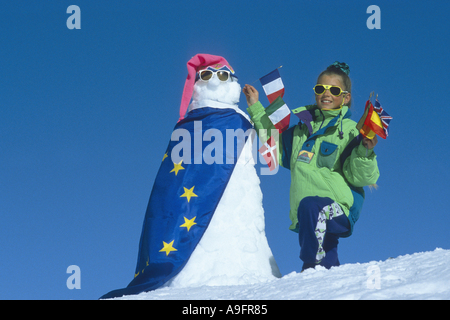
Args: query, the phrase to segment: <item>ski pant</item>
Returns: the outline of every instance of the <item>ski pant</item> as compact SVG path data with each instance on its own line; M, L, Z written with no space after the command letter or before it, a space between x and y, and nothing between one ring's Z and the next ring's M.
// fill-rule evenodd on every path
M302 270L309 268L313 268L317 265L321 265L328 269L334 266L340 266L337 250L339 236L350 230L350 223L339 204L328 198L315 196L313 197L307 197L301 200L298 210L299 235L300 251L300 258L303 262Z

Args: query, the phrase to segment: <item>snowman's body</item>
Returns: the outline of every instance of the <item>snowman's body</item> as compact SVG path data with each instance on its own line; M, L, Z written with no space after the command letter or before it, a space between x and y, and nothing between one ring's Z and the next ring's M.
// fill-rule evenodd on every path
M236 138L239 142L229 144L217 143L220 150L233 146L233 152L224 154L214 148L214 154L222 163L213 163L202 159L203 165L192 162L191 151L186 159L174 161L173 156L178 145L177 140L171 140L156 177L145 216L139 246L139 253L134 278L127 287L111 291L100 298L104 299L142 293L165 286L178 287L188 287L208 285L230 285L249 284L273 279L281 276L267 241L259 180L254 167L252 144L255 135L253 130L252 136L247 139L242 152L236 156L234 146L240 148L244 140L242 136ZM180 107L180 118L174 130L183 134L183 157L186 142L194 136L194 154L195 160L200 154L195 145L198 132L205 134L196 121L204 121L205 133L210 130L221 135L223 143L230 130L246 130L251 131L251 123L247 115L237 107L241 91L233 70L223 57L204 54L198 54L187 62L188 72ZM202 108L206 109L194 111L185 119L186 112ZM202 201L194 201L190 204L191 196ZM208 156L206 150L207 144L201 155ZM237 163L227 163L231 159Z
M239 158L226 188L209 225L202 238L183 269L165 285L173 287L184 287L208 285L234 285L247 284L270 280L281 276L265 235L264 211L262 205L262 193L259 185L260 181L255 169L252 154L252 146L254 134L248 140ZM216 76L207 82L197 81L194 87L193 101L188 110L206 107L215 108L228 108L232 109L248 118L237 106L239 99L241 88L236 80L224 82L219 81Z

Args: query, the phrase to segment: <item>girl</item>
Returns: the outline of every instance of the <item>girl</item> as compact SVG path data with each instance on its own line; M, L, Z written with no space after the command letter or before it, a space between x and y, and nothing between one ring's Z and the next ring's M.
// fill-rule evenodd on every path
M369 139L362 136L356 128L356 122L350 119L351 87L348 64L336 62L320 74L314 88L316 104L298 108L292 111L300 118L299 124L286 130L280 135L277 148L278 162L284 167L291 170L290 205L291 230L299 233L300 258L303 262L302 270L320 265L329 268L339 265L337 250L338 238L352 235L354 223L358 220L364 198L364 192L362 187L375 184L379 176L376 156L373 149L377 143L377 138ZM250 85L245 85L243 90L249 106L247 110L258 132L262 129L275 129L258 98L259 92Z

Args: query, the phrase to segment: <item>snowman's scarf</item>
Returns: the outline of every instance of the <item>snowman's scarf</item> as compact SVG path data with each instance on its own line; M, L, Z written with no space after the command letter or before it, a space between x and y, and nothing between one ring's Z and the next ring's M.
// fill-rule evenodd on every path
M181 141L170 141L166 154L156 177L150 197L141 235L138 259L134 278L126 288L112 291L101 298L110 298L133 294L157 289L178 274L183 268L202 237L208 226L227 185L239 156L238 146L244 147L245 142L234 138L234 149L230 158L230 150L226 150L226 129L242 129L245 133L251 126L250 122L241 114L232 109L201 108L190 111L187 117L178 123L173 130L184 129L190 132L191 138L191 164L181 163L182 168L175 174L175 165L171 158L171 151ZM194 121L202 121L202 137L207 129L215 129L221 132L223 139L223 147L222 164L205 164L202 157L202 164L194 164L194 157L198 163L199 155L194 153ZM212 142L203 140L202 147L202 155L206 149ZM186 221L193 221L194 224Z

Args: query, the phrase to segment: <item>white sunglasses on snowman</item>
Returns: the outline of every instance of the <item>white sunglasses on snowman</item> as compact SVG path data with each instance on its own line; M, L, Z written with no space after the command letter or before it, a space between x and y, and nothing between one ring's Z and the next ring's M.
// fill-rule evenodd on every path
M233 78L239 79L238 78L234 73L235 72L226 66L224 66L220 68L221 69L211 67L207 67L204 69L202 69L196 73L196 77L195 81L201 80L204 82L206 82L212 79L214 75L215 74L218 79L222 82L227 82L231 77L231 81L234 81Z
M206 82L212 79L213 75L215 74L219 80L225 82L229 79L231 74L230 73L228 70L220 70L214 71L206 69L204 70L200 70L198 73L198 78L203 81Z

